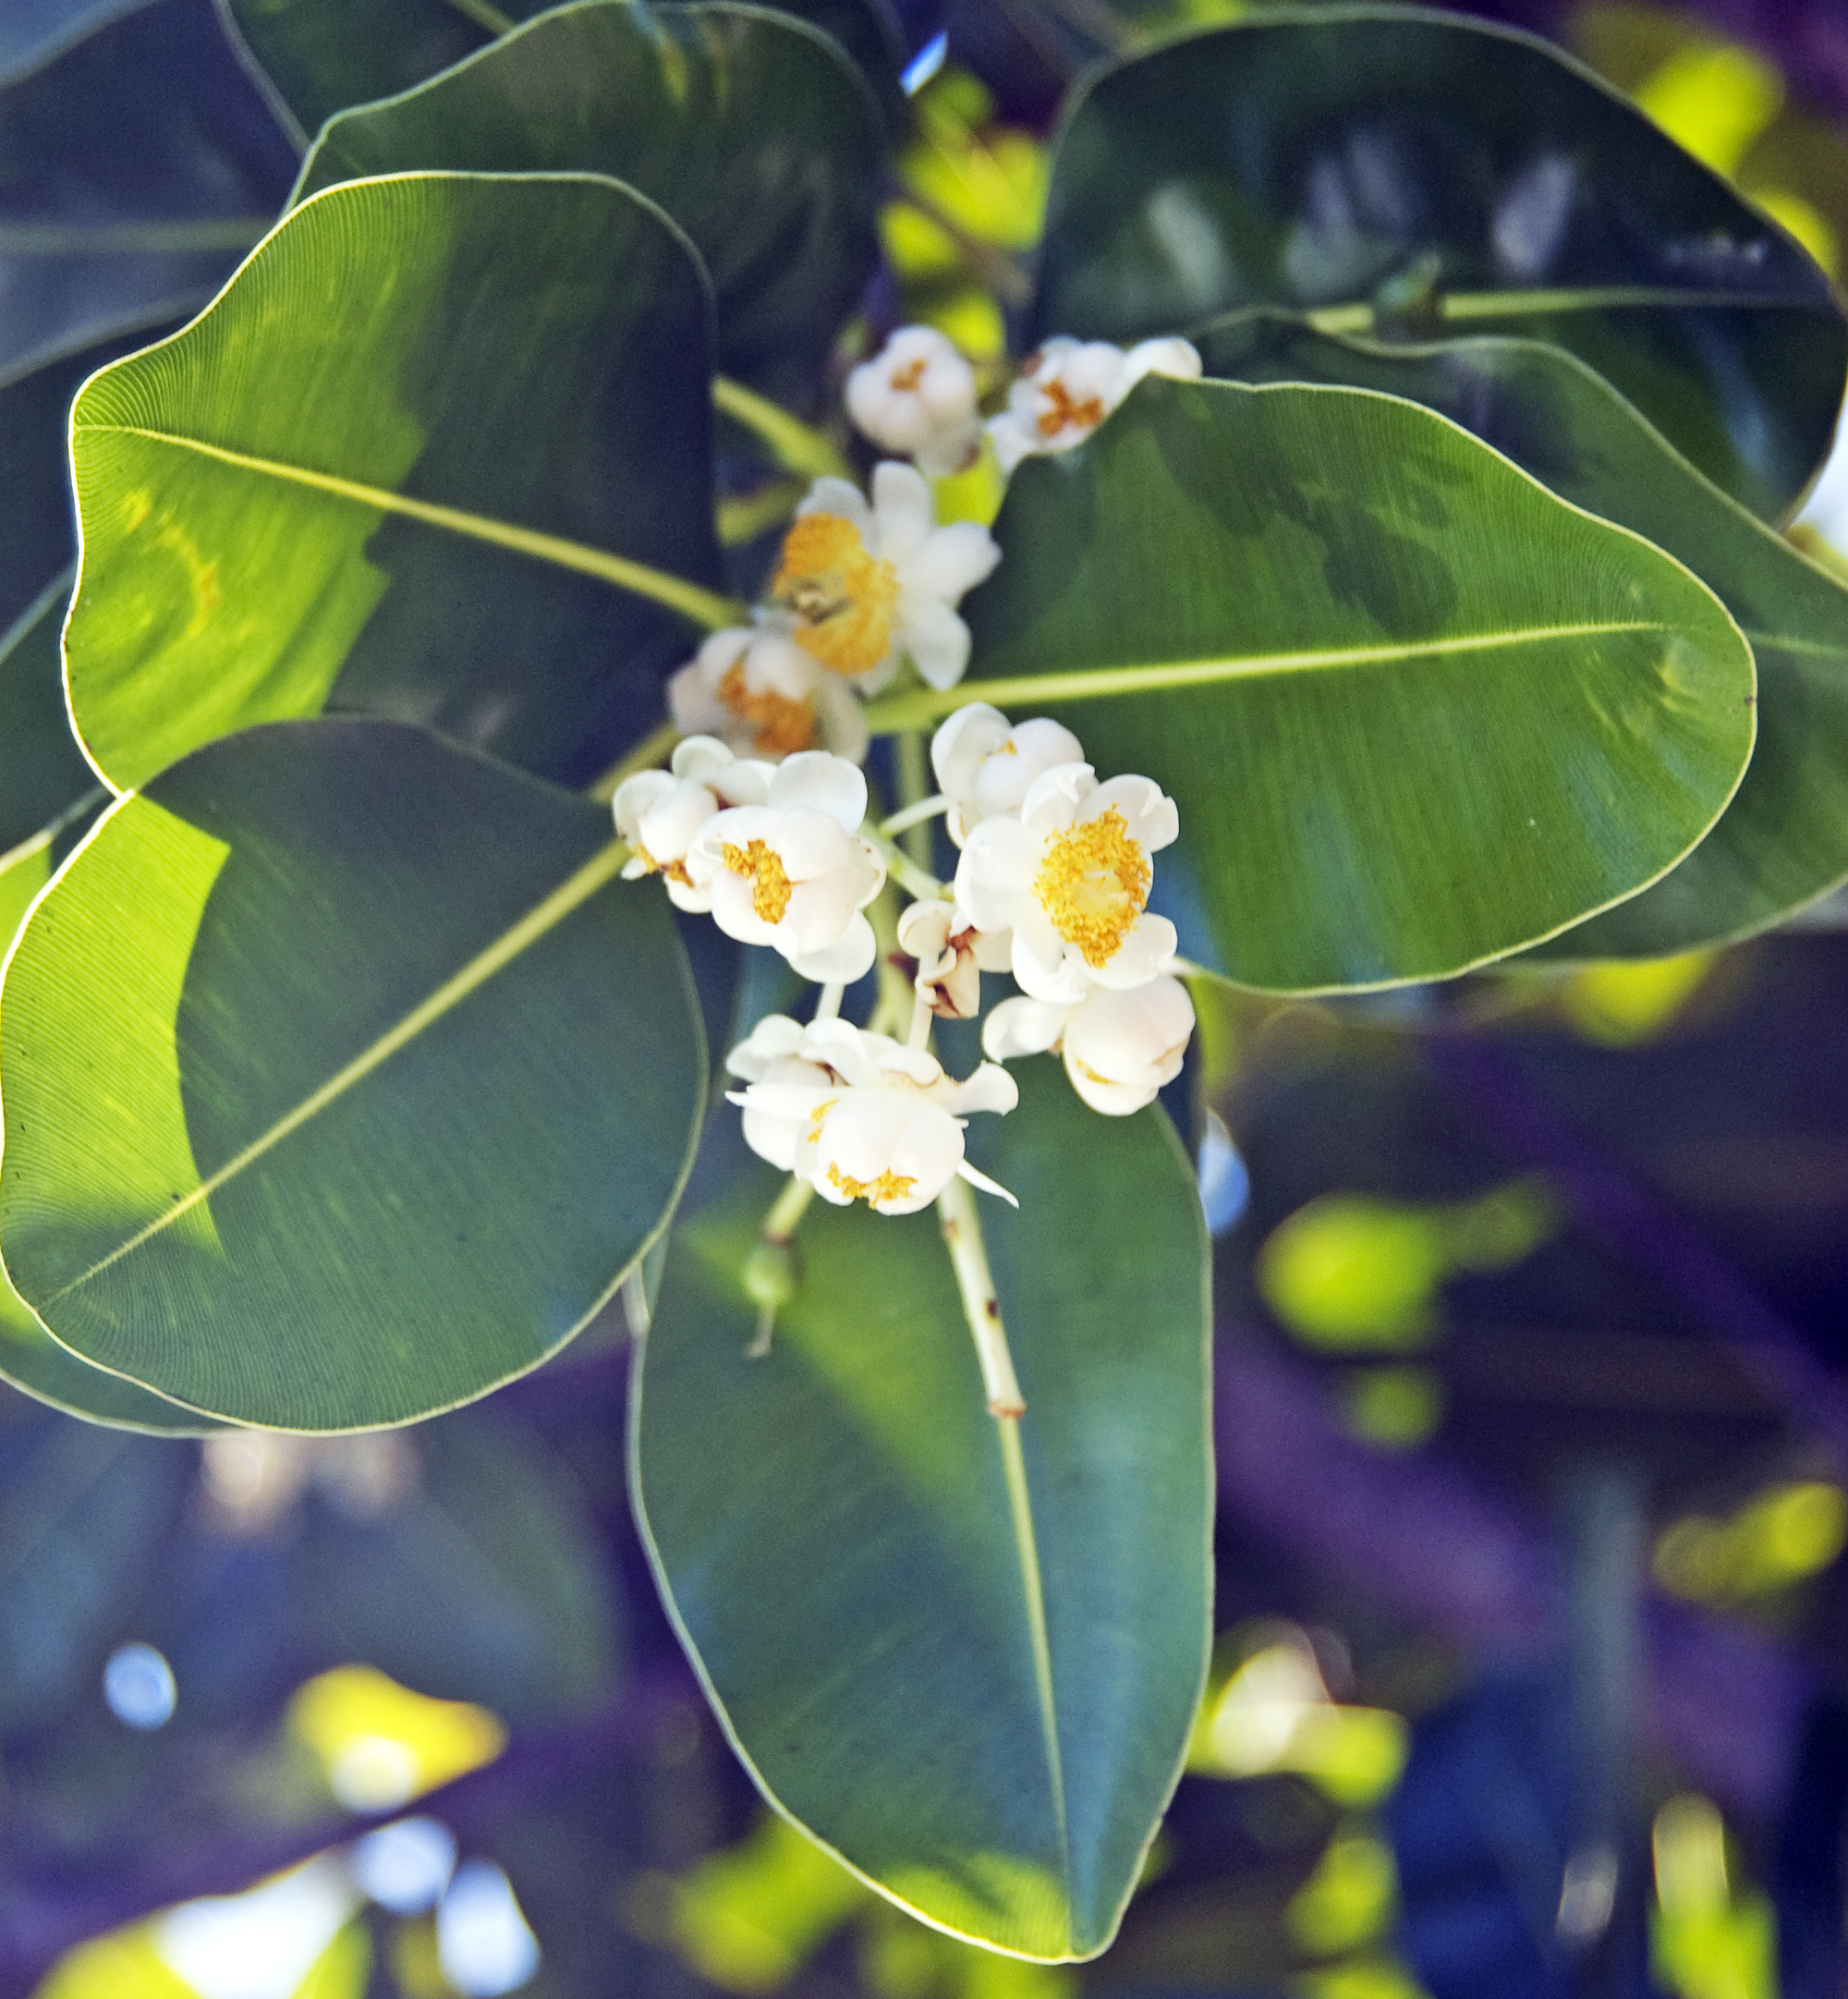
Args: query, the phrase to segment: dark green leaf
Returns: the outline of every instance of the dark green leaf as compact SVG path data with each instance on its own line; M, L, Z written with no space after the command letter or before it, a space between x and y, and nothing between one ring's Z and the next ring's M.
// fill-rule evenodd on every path
M0 953L9 940L25 906L10 908L8 880L30 857L18 852L82 798L100 789L71 733L65 711L58 640L71 582L68 570L49 584L11 630L0 634ZM43 869L26 898L50 878L52 835L38 847Z
M198 1435L221 1427L211 1419L163 1398L131 1382L85 1363L53 1339L0 1272L0 1378L54 1408L110 1427L163 1435Z
M778 1180L753 1165L676 1233L633 1395L632 1469L640 1514L675 1615L741 1753L773 1800L894 1898L949 1930L1033 1957L1090 1956L1109 1944L1174 1778L1200 1690L1207 1627L1211 1476L1206 1425L1204 1242L1190 1172L1161 1112L1106 1121L1081 1106L1051 1060L1020 1067L1021 1105L1008 1119L974 1121L971 1154L1020 1197L1019 1215L983 1196L982 1220L1027 1411L1020 1425L1048 1660L1036 1670L1033 1615L1000 1445L934 1213L897 1220L815 1203L797 1237L803 1279L764 1361L745 1359L755 1319L738 1275ZM723 1126L708 1143L736 1146L736 1127Z
M614 176L658 202L691 237L714 283L719 369L791 401L807 401L841 322L861 293L875 257L874 216L883 177L883 130L876 105L857 70L824 35L788 18L727 4L642 9L620 0L582 0L535 21L418 91L337 116L321 136L302 170L301 195L346 179L419 168L492 172L591 172Z
M155 0L0 91L0 378L7 378L122 332L178 318L203 304L282 207L296 164L295 152L219 30L210 0Z
M1489 332L1535 337L1567 347L1600 372L1705 473L1757 514L1777 517L1797 501L1830 446L1848 359L1848 328L1825 276L1790 237L1573 60L1526 35L1413 9L1335 6L1273 12L1164 47L1103 73L1079 97L1064 128L1052 177L1036 332L1125 339L1198 327L1222 314L1288 307L1328 332Z
M1260 349L1249 346L1242 360L1226 339L1207 347L1209 368L1247 379L1337 380L1408 396L1450 415L1574 504L1636 530L1687 565L1722 598L1752 644L1758 672L1757 741L1745 780L1717 828L1655 887L1544 945L1546 956L1665 955L1735 937L1773 923L1848 877L1848 591L1696 473L1599 377L1567 353L1535 343L1489 338L1408 348L1341 341L1279 325Z
M269 726L207 748L113 807L39 903L10 959L0 1026L7 1137L0 1185L0 1244L15 1286L77 1353L213 1415L286 1428L334 1430L408 1420L476 1396L541 1361L586 1321L654 1236L675 1198L703 1097L704 1057L690 984L663 898L646 886L609 886L619 856L602 810L397 724L326 721Z
M72 448L85 545L67 645L72 711L92 758L118 787L135 785L198 745L259 721L345 707L425 722L547 774L579 783L659 713L658 675L691 652L693 618L610 582L637 562L672 572L702 610L720 567L711 530L709 295L693 253L653 204L602 177L416 175L332 189L292 213L194 325L91 379L76 405Z
M1453 423L1407 402L1352 389L1281 385L1255 389L1149 379L1084 447L1020 467L994 530L1004 555L993 579L967 602L977 669L950 700L984 697L1017 716L1051 709L1076 729L1100 773L1144 772L1179 803L1181 843L1157 860L1155 889L1182 920L1182 949L1244 985L1295 992L1442 977L1548 935L1655 881L1705 835L1735 790L1753 745L1750 650L1708 588L1647 542L1569 507ZM948 703L916 695L875 705L876 725L917 720Z

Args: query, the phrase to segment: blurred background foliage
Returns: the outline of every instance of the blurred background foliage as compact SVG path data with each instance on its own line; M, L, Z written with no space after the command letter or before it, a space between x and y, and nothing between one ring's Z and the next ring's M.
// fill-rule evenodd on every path
M553 1364L480 1406L409 1431L319 1441L228 1432L188 1443L96 1430L0 1388L0 1999L431 1999L524 1990L541 1999L786 1994L792 1999L1158 1999L1247 1993L1316 1999L1550 1999L1552 1994L1819 1999L1844 1990L1842 1847L1848 1793L1848 939L1830 903L1792 928L1717 956L1492 976L1361 1000L1283 1006L1201 987L1198 1057L1170 1103L1195 1145L1217 1248L1218 1649L1183 1785L1117 1945L1084 1968L1036 1967L972 1949L908 1920L762 1807L719 1733L661 1611L629 1519L622 1463L627 1328L613 1311ZM1237 0L964 0L898 7L912 99L866 323L925 319L998 370L1046 198L1048 121L1081 66L1173 26L1234 18ZM1559 39L1799 237L1833 276L1848 237L1848 15L1835 0L1711 0L1698 7L1511 0L1484 11ZM287 152L264 134L205 5L91 6L84 31L122 22L218 119L220 162L146 326L194 309L286 189ZM1848 542L1848 499L1830 470L1796 533L1825 555ZM957 485L957 511L993 512L991 467ZM91 337L118 352L132 317L103 301ZM6 159L6 30L0 26L0 165Z

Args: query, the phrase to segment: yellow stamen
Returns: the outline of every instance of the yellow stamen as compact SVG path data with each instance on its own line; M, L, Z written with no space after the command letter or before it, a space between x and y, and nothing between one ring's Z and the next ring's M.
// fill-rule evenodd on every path
M1075 403L1063 383L1055 379L1039 391L1048 406L1038 415L1036 428L1042 437L1052 439L1069 426L1088 431L1102 422L1105 412L1101 400L1095 396Z
M918 357L900 367L890 378L890 384L894 391L908 392L916 389L927 370L928 360L926 357Z
M781 567L772 584L772 598L796 619L795 640L827 670L846 676L859 676L879 664L891 651L899 582L893 565L869 554L854 523L842 517L820 513L797 518L784 538Z
M722 858L727 870L752 882L752 905L756 916L772 925L782 921L794 888L778 855L761 840L750 840L743 849L728 842L722 847Z
M691 882L683 859L661 862L654 859L639 842L634 842L630 849L632 856L640 861L646 872L662 874L665 878L691 887Z
M842 1174L837 1164L831 1164L828 1169L828 1181L850 1200L863 1199L875 1209L882 1202L895 1201L906 1197L916 1183L915 1176L899 1176L888 1170L870 1182L863 1182Z
M722 704L751 727L753 747L764 755L780 758L809 748L815 738L816 719L811 702L785 697L772 689L753 693L747 686L743 662L734 664L720 681L717 692Z
M808 1136L810 1140L818 1140L828 1115L840 1100L836 1098L826 1099L809 1114L809 1124Z
M1033 885L1034 893L1062 937L1076 947L1093 969L1108 963L1145 909L1152 880L1152 869L1140 845L1130 836L1121 811L1115 806L1052 837Z

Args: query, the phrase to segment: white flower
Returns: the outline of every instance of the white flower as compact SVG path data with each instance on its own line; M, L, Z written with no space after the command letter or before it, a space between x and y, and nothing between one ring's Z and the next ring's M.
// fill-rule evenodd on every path
M857 766L822 751L803 751L772 767L763 801L721 811L701 823L686 855L686 868L694 890L709 895L711 910L721 930L745 943L773 946L807 979L852 982L870 969L876 951L872 930L861 911L884 884L884 860L857 832L866 810L866 780Z
M784 632L734 627L711 635L692 662L671 676L667 689L671 718L684 736L702 734L721 738L737 752L774 761L798 751L820 747L857 763L864 762L869 740L861 705L844 683L822 673L816 661Z
M799 1176L835 1206L864 1199L876 1213L903 1215L924 1208L956 1176L1012 1201L1013 1197L967 1163L964 1154L965 1113L987 1111L1004 1115L1017 1104L1017 1088L1004 1070L985 1063L962 1083L950 1079L933 1056L835 1018L804 1026L779 1015L764 1020L727 1058L727 1068L749 1086L727 1098L743 1108L746 1140L767 1161Z
M975 372L948 337L930 326L913 325L895 330L879 355L855 368L847 377L844 396L848 415L858 430L884 451L913 458L927 476L941 477L965 469L980 440Z
M866 693L878 690L908 655L928 684L942 690L961 679L971 644L967 628L954 608L966 591L991 573L1001 554L986 529L968 521L936 527L930 485L912 466L885 460L873 469L871 504L847 481L817 479L784 539L780 567L771 584L772 602L796 643L829 672L854 682Z
M772 767L765 762L737 761L729 746L708 736L690 736L675 747L669 771L649 770L633 774L618 787L611 803L617 833L632 849L622 873L626 880L659 872L665 881L671 899L683 909L702 913L712 907L709 889L694 883L686 865L687 854L701 827L725 806L761 801L767 796Z
M1072 732L1048 718L1036 718L1012 728L1004 715L988 704L976 702L954 711L933 736L930 755L940 788L951 800L945 824L954 843L961 848L977 823L997 813L1016 813L1031 784L1043 771L1057 764L1083 762L1083 748Z
M1059 337L1049 339L1027 361L1010 390L1007 408L987 423L1003 471L1011 473L1027 456L1060 452L1081 443L1122 403L1137 382L1152 372L1181 379L1197 379L1202 374L1201 358L1190 343L1176 336L1145 341L1126 352L1110 343Z
M998 935L977 931L965 913L948 901L927 899L909 903L898 920L897 937L903 950L919 962L914 986L939 1017L973 1019L980 1011L979 971L1007 971L1011 963L1011 940L1004 932Z
M1012 971L1026 994L1066 1006L1079 1002L1094 983L1122 990L1142 984L1163 969L1174 955L1177 940L1172 922L1145 911L1154 874L1149 856L1172 843L1179 831L1176 807L1149 778L1125 774L1100 785L1088 763L1057 765L1040 774L1027 791L1018 816L998 815L979 822L968 837L955 876L955 899L982 931L1012 931Z
M1129 990L1093 989L1076 1006L1064 1006L1026 997L1004 1001L988 1017L982 1035L984 1052L996 1061L1062 1048L1067 1075L1084 1103L1108 1115L1128 1115L1153 1101L1161 1089L1179 1074L1196 1018L1187 992L1178 980L1164 974Z

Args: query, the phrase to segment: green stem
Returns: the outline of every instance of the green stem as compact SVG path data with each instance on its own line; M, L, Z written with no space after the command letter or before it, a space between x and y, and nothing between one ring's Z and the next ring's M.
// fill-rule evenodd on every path
M830 476L853 480L853 468L828 437L765 397L725 376L713 377L711 395L715 408L753 433L769 447L777 463L789 471L809 477Z
M807 488L800 479L778 479L747 495L721 497L715 511L716 530L722 546L736 547L744 545L791 518Z
M938 1199L940 1220L981 1371L989 1410L1008 1429L1026 1410L1005 1335L999 1298L992 1278L974 1194L967 1182L957 1176L953 1177Z
M918 867L929 872L932 859L930 828L925 819L908 819L906 815L927 802L931 778L924 734L917 729L899 732L895 743L901 811L895 816L905 823L898 828L906 853Z
M664 721L625 753L623 757L595 780L587 789L587 795L596 801L607 803L626 778L643 770L656 767L665 762L680 739L680 733L672 721Z
M468 19L497 37L511 32L517 23L487 0L448 0L451 6Z
M913 862L907 854L875 826L869 824L862 826L861 835L881 852L886 861L889 874L907 889L913 896L924 899L942 899L945 896L944 884Z

